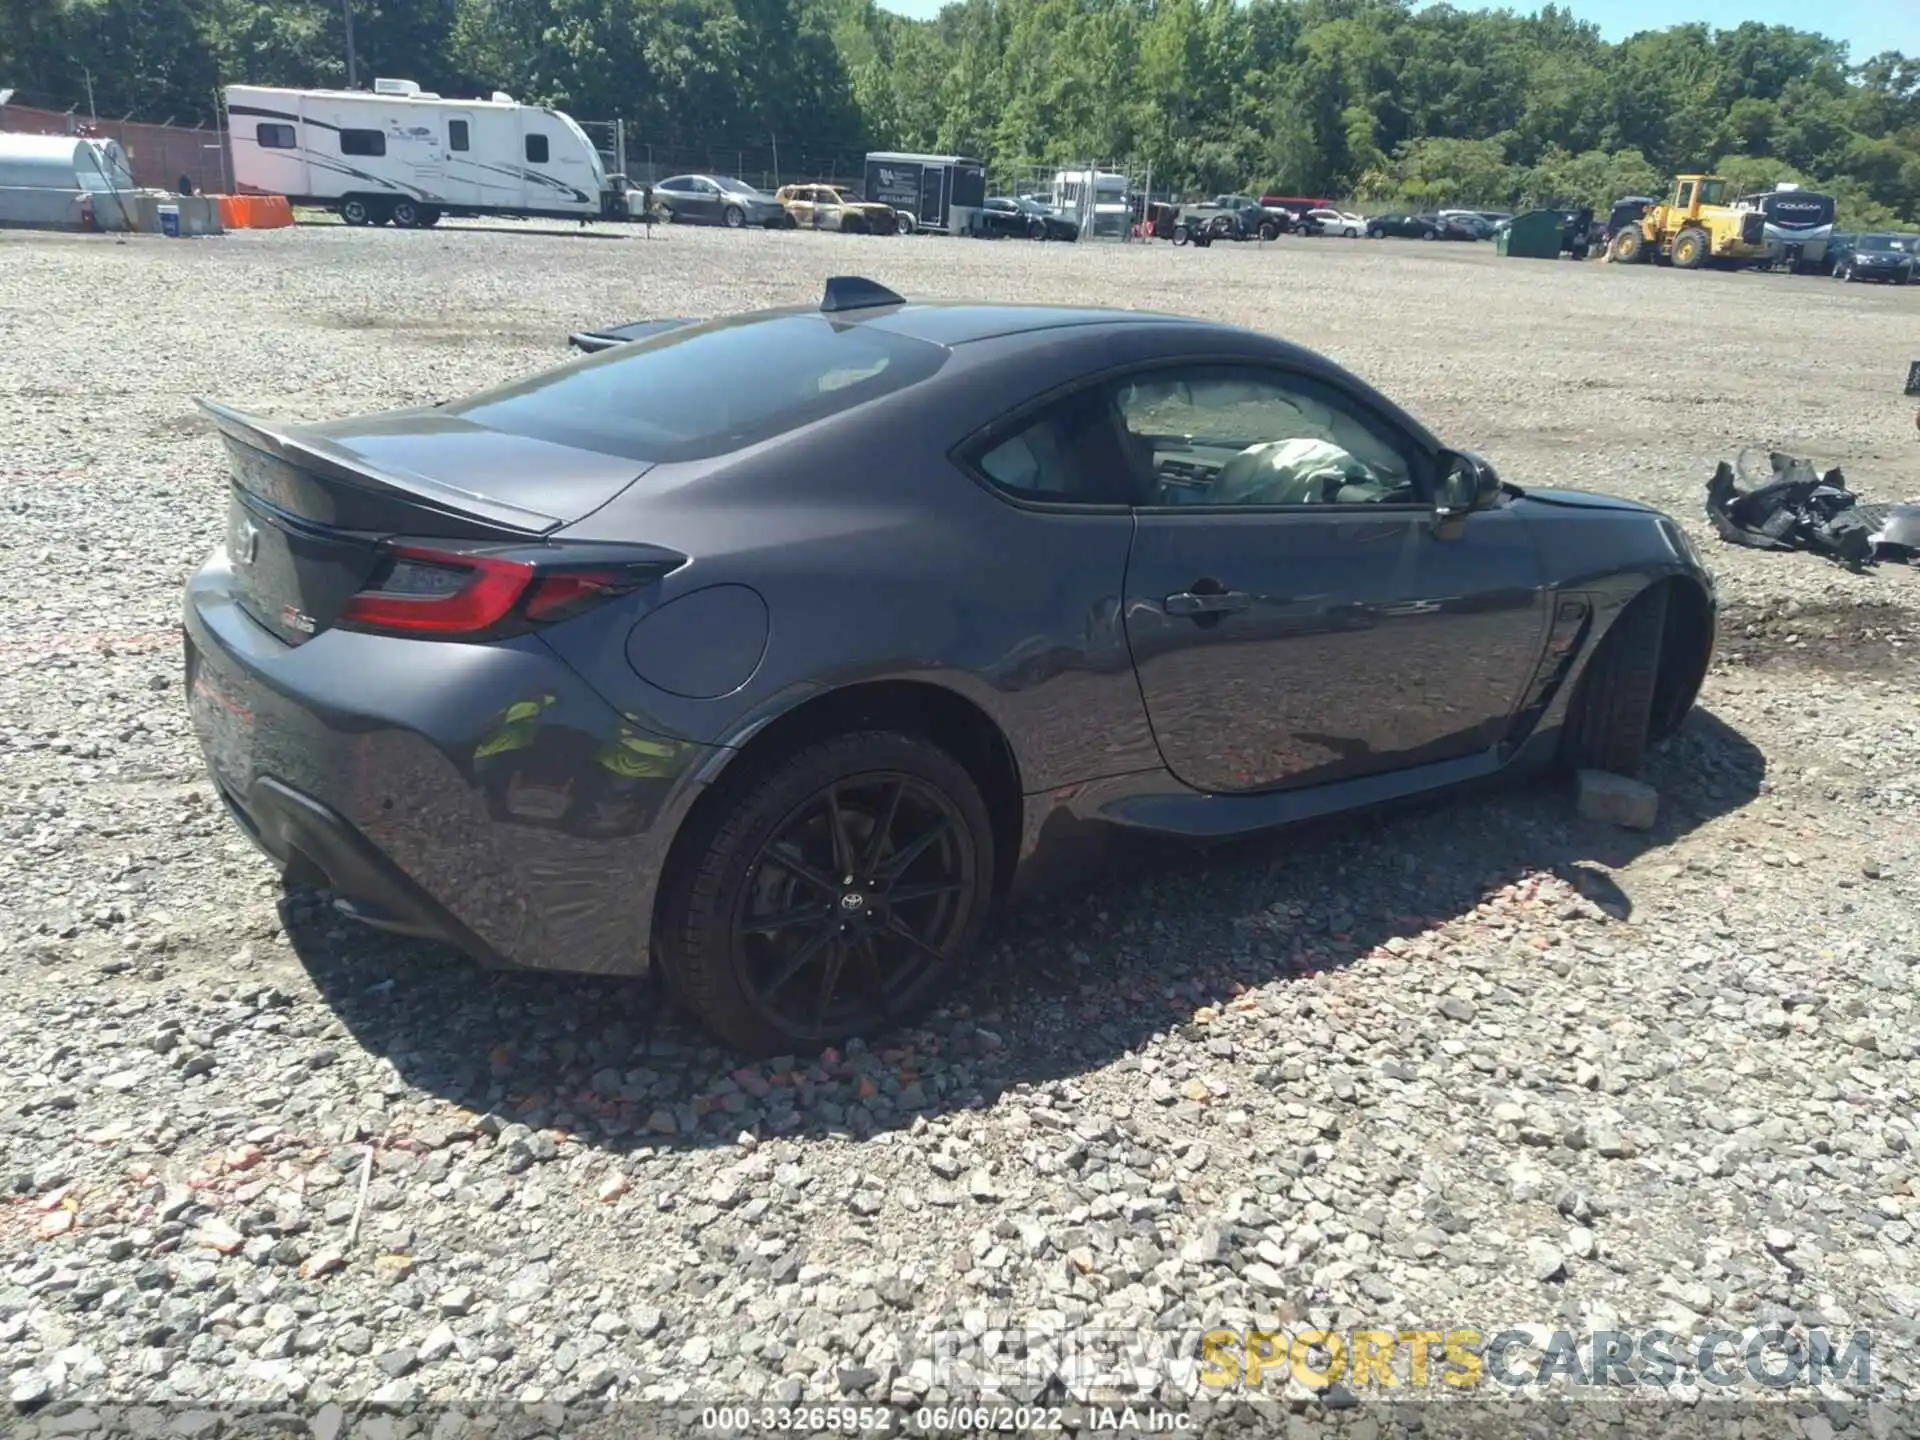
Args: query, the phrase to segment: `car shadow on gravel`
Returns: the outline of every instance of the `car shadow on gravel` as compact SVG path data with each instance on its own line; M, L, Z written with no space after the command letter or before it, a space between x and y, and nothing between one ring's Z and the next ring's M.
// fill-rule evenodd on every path
M1697 710L1650 762L1647 779L1662 792L1654 830L1634 833L1577 816L1567 780L1550 778L1203 848L1116 834L1082 867L1008 913L982 947L982 972L961 985L955 1001L926 1024L839 1050L754 1063L718 1046L649 981L486 971L438 946L374 934L339 918L314 892L288 890L280 906L287 935L322 996L366 1051L388 1058L407 1085L479 1116L430 1122L561 1129L604 1151L731 1144L739 1135L864 1136L958 1110L983 1108L1006 1090L1064 1080L1116 1062L1172 1029L1204 1043L1206 1011L1261 989L1257 1002L1292 1017L1290 984L1371 956L1384 965L1443 925L1471 914L1490 893L1530 876L1557 875L1617 919L1632 915L1636 880L1619 874L1641 857L1742 806L1759 792L1766 766L1759 748L1707 711ZM1214 1064L1258 1057L1214 1054Z

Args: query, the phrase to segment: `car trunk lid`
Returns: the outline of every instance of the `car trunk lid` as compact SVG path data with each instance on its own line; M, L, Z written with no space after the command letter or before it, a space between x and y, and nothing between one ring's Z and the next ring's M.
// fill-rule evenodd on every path
M330 627L386 560L380 542L397 537L471 543L535 541L599 508L651 467L640 462L499 431L429 409L319 425L295 425L263 420L222 405L201 402L223 436L232 478L226 536L236 601L252 618L288 644L299 644Z

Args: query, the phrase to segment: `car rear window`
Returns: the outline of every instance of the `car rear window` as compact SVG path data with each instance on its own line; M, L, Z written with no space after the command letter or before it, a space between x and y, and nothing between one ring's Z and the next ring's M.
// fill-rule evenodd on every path
M446 413L495 429L644 462L666 463L707 458L745 448L922 381L936 372L948 357L945 348L823 315L805 314L763 319L748 317L709 324L621 346L445 407Z

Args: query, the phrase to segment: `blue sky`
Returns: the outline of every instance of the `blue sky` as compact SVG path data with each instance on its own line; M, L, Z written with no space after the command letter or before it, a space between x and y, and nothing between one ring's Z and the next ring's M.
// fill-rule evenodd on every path
M1730 28L1749 20L1815 30L1848 43L1857 62L1888 48L1920 56L1920 0L1825 0L1813 5L1804 0L1571 0L1567 7L1582 19L1598 23L1605 38L1616 41L1637 31L1690 21L1702 21L1716 28ZM938 12L945 0L878 0L885 8L920 19ZM1529 13L1538 5L1521 0L1508 7ZM1499 8L1466 0L1455 0L1464 8Z

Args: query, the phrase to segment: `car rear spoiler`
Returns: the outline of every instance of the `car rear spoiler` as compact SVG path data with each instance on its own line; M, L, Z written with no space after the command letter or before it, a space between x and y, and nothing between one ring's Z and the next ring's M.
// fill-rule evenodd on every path
M565 524L562 519L467 490L410 470L379 466L299 426L253 416L214 401L199 399L196 404L212 421L225 440L312 476L324 485L344 485L393 509L434 517L460 527L447 533L509 537L546 534ZM272 481L235 456L235 478L252 492L284 506L289 498L278 494Z
M651 319L573 333L568 338L569 345L585 353L591 354L697 323L693 318L677 318Z

